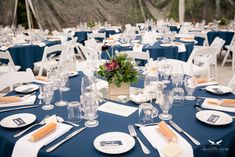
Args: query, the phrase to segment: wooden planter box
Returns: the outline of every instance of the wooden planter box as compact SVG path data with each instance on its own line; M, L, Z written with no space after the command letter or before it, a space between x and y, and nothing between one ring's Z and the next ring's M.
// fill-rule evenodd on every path
M109 86L109 96L111 97L115 97L121 95L125 95L129 97L129 96L130 90L129 92L130 87L130 83L122 83L120 87L117 87L114 83L110 83Z

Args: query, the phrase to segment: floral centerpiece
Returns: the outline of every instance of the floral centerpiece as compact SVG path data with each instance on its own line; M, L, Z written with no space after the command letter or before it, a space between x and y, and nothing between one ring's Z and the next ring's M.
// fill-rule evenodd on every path
M125 95L129 93L124 92L122 87L121 89L121 87L130 85L130 83L137 82L138 78L138 71L135 69L134 68L133 60L127 56L127 54L120 54L111 57L107 51L106 49L106 51L107 53L110 59L110 60L105 63L104 64L99 66L98 75L104 78L108 81L110 90L113 90L110 88L114 88L114 84L120 91L118 92L114 92L114 96L116 93L116 95L120 94L120 92ZM105 48L104 46L102 50L109 47L106 46ZM125 92L127 90L126 88ZM129 87L128 90L129 92ZM112 96L112 91L111 94Z

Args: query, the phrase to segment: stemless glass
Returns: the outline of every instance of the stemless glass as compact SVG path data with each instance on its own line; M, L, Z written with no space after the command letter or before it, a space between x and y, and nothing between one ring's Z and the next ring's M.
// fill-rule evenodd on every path
M184 77L183 66L181 65L176 65L178 66L173 66L172 69L171 78L172 82L175 86L175 88L173 88L173 93L174 101L175 99L176 103L174 103L174 105L179 106L183 105L184 95L184 89L180 87L179 86L179 85L183 79Z
M163 77L164 78L163 82L167 84L170 83L170 80L168 80L170 75L172 72L172 66L169 64L164 64L162 68L163 68L164 72Z
M66 72L61 72L59 75L59 80L58 84L59 82L58 86L60 94L60 101L56 102L55 105L58 106L65 106L69 103L68 102L63 100L62 95L63 90L64 92L63 88L64 90L66 83L68 80L68 76Z
M193 96L193 92L195 91L197 83L196 78L191 76L185 76L184 82L186 91L187 91L188 95L186 96L185 97L186 100L195 100L196 98L197 97Z
M156 98L157 87L158 83L158 77L156 76L151 75L147 75L144 82L144 92L146 92L146 93L150 99L150 103L152 104L152 99Z
M42 99L45 104L42 106L43 111L44 110L50 110L54 108L54 105L50 104L51 101L53 97L54 93L53 86L49 84L50 85L47 85L43 86L43 91L42 96L43 94Z
M159 118L162 120L168 120L172 119L172 115L171 115L168 113L171 107L172 107L173 99L173 92L169 90L163 90L160 98L159 105L163 113L159 115Z
M87 121L85 122L85 126L90 127L94 127L98 126L99 122L96 120L98 117L97 113L98 103L97 99L98 99L96 86L94 77L88 76L84 76L82 79L81 87L82 99L82 110L84 113L84 117Z

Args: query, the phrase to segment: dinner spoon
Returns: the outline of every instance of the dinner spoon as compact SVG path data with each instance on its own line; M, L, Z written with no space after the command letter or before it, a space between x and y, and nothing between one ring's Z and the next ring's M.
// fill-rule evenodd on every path
M79 127L79 124L75 124L75 123L69 121L65 121L62 117L58 116L56 117L58 122L65 123L69 124L76 127Z

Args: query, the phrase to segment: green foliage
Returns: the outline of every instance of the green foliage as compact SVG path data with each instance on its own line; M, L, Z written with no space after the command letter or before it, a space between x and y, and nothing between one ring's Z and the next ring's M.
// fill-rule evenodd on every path
M108 62L103 65L100 66L98 71L98 75L104 78L110 83L115 83L117 87L121 87L121 83L126 82L124 83L131 82L129 83L137 82L138 78L137 79L138 73L139 72L135 69L134 68L134 64L132 63L132 59L127 57L127 54L120 54L116 56L115 56L108 61Z
M219 25L223 26L228 24L228 20L223 17L223 18L220 19Z

